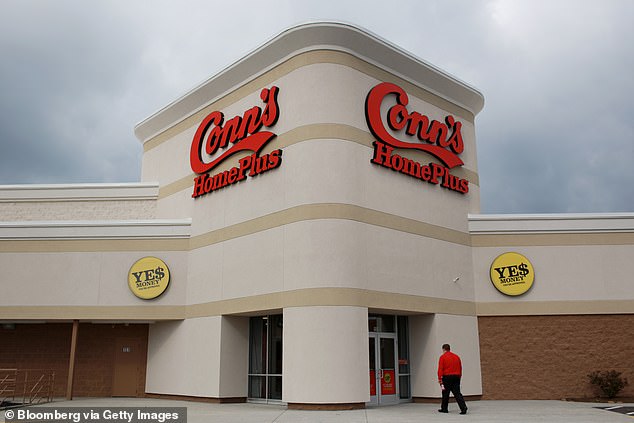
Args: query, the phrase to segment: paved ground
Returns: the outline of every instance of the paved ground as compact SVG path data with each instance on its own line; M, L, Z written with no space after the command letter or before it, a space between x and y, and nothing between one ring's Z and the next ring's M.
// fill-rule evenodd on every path
M81 398L71 401L58 401L37 407L112 407L187 407L187 422L193 423L362 423L453 422L519 423L530 422L542 422L599 423L622 422L634 423L634 418L628 415L599 409L594 407L608 407L615 404L602 404L556 401L474 401L468 403L469 411L467 415L459 415L456 404L450 404L450 414L437 413L438 406L431 404L415 404L411 403L382 407L371 407L364 410L342 411L309 411L287 410L284 406L253 404L209 404L193 402L150 399L118 399L110 398L88 399ZM0 411L0 420L4 421L4 412ZM617 404L631 408L634 404Z

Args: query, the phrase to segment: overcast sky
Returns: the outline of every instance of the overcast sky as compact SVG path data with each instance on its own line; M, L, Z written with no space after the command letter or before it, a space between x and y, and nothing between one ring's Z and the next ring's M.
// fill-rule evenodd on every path
M134 125L292 25L314 20L334 20L354 23L446 71L480 90L485 95L485 107L475 120L483 213L634 212L634 0L424 1L317 0L259 1L57 1L0 0L0 184L139 181L142 147L132 132Z

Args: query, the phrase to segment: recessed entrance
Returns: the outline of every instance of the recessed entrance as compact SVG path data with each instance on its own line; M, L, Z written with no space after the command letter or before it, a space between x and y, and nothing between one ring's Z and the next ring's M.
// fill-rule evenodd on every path
M410 389L409 357L408 344L408 318L404 316L378 315L369 315L369 368L370 390L370 404L379 405L394 404L411 398Z
M249 339L249 363L248 386L248 398L253 401L272 402L280 402L282 398L282 349L283 315L270 315L250 318Z

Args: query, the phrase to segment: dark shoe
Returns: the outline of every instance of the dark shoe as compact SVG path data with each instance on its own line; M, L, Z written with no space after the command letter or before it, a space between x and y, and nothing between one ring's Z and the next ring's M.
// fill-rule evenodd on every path
M467 409L465 409L461 411L460 414L463 415L467 414Z
M439 409L438 412L443 413L448 413L448 411L446 410Z

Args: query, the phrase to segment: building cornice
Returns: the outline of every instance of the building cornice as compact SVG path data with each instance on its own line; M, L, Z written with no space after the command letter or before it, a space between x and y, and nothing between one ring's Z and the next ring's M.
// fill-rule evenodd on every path
M48 184L0 185L0 203L33 202L95 201L138 200L157 200L159 192L159 183L103 183L101 184Z
M317 22L305 24L290 28L182 96L135 126L135 134L140 141L144 143L169 128L234 90L272 69L276 66L292 57L309 51L326 50L346 52L393 74L453 103L469 111L475 115L484 107L484 97L480 92L459 79L363 29L343 23Z
M99 240L112 239L189 239L191 232L191 219L154 219L152 220L70 221L36 221L0 222L0 241L59 240L86 240L95 239Z
M533 234L556 233L593 233L597 232L610 233L618 232L625 233L634 233L634 213L576 213L572 214L521 214L513 215L493 214L489 215L473 214L468 215L470 235L509 234Z

